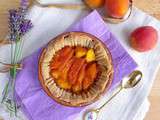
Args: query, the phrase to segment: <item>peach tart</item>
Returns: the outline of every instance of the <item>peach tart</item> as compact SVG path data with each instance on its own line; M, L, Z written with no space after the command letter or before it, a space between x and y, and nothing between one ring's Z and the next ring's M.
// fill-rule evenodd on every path
M111 55L109 51L99 39L87 33L77 32L67 32L69 33L64 33L60 35L55 38L43 49L41 54L39 58L39 79L42 86L44 90L47 94L49 96L59 103L68 106L82 106L90 104L96 101L101 96L104 91L108 89L111 84L113 75L113 67L112 62Z

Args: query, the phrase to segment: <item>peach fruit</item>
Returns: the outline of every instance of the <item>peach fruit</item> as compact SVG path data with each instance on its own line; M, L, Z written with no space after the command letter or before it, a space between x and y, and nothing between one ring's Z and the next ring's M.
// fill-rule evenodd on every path
M110 16L116 18L123 18L127 12L129 8L130 0L106 0L105 5L106 13Z
M140 52L144 52L152 49L155 47L158 40L158 33L155 28L154 28L150 26L145 26L138 28L131 33L130 39L130 43L132 47L136 50Z
M98 8L103 6L105 2L105 0L84 0L84 1L89 7L94 8Z

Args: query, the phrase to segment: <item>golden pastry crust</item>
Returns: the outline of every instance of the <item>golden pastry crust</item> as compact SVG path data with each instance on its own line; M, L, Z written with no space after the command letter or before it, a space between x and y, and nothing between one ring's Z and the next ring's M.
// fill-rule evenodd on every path
M47 47L43 49L43 50L39 58L39 80L42 86L42 87L47 94L49 96L56 101L61 104L68 106L75 106L73 107L84 106L90 104L97 100L101 96L103 92L109 88L112 82L113 74L113 66L110 52L100 40L92 35L88 34L89 33L77 32L67 32L69 33L64 33L58 36L48 43ZM56 52L65 47L66 46L79 46L86 47L94 49L96 57L96 60L99 66L100 70L100 72L93 85L90 86L87 91L82 91L79 93L73 93L72 91L66 90L63 89L58 87L53 79L50 74L50 69L49 64Z

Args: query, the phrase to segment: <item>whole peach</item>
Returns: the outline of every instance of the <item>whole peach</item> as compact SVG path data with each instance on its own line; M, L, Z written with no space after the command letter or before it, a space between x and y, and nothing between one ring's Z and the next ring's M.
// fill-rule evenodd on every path
M130 39L130 43L132 47L136 50L140 52L143 52L148 51L154 48L155 47L158 40L158 33L156 29L151 26L145 26L138 28L131 33Z
M107 0L105 1L105 5L106 13L110 16L116 18L123 18L127 12L129 8L130 0Z
M94 8L98 8L103 6L105 2L105 0L84 0L84 1L89 7Z

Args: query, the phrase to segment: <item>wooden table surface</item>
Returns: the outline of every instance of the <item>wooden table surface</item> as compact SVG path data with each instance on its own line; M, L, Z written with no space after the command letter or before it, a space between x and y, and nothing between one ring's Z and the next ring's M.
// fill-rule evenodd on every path
M160 70L159 70L151 92L149 97L150 103L151 101L151 106L149 111L145 119L146 120L160 120ZM17 7L19 5L19 1L21 0L0 0L0 39L3 39L7 33L8 30L7 25L7 21L8 23L7 17L8 9ZM134 1L134 5L144 11L160 20L160 0L132 0Z

